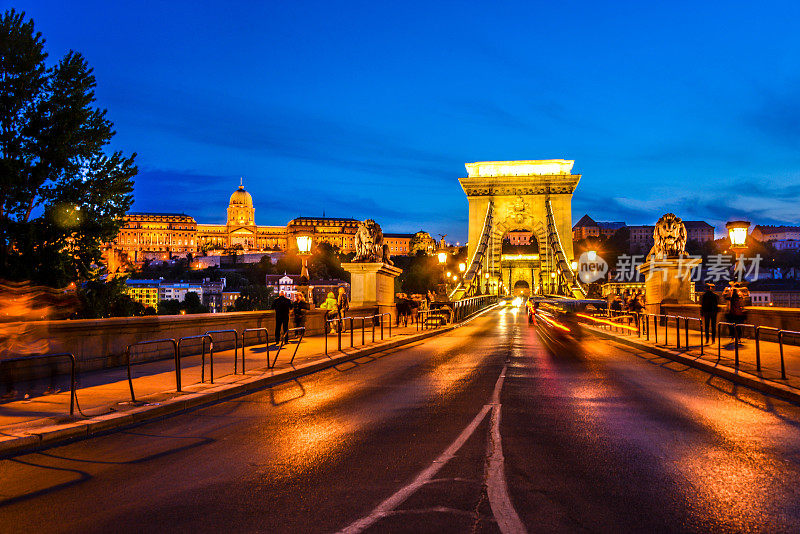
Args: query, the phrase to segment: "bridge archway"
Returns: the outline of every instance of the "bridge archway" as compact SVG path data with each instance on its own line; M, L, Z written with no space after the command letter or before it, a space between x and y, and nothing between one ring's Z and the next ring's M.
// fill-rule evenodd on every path
M518 280L514 283L512 292L513 296L526 297L530 296L531 292L531 287L528 281L524 280Z
M571 236L572 221L571 210L572 196L581 176L571 173L574 160L526 160L465 163L468 176L459 180L469 202L468 256L470 265L461 294L469 293L472 282L479 272L488 273L491 291L509 295L513 287L503 271L502 238L508 232L518 228L525 228L531 231L539 244L538 281L531 275L530 288L545 293L567 293L576 285L576 279L569 266L574 260Z

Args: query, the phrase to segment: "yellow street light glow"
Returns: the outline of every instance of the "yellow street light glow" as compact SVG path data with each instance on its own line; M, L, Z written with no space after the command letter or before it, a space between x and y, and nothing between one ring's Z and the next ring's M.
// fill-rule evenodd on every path
M502 254L501 257L501 261L538 261L540 258L538 254L517 254L513 255L509 254Z
M750 225L750 221L732 221L725 224L728 231L732 249L741 249L746 247L746 241L748 230Z
M466 269L466 264L464 263L459 263L459 270L460 272L464 272Z
M490 276L489 273L486 273L485 276L486 279L488 280Z
M438 260L440 264L444 264L446 262L447 258L447 252L443 251L439 252L438 251L437 257L438 255Z
M593 250L589 250L591 251L587 251L587 258L589 262L595 262L597 258L597 252Z
M556 277L556 273L555 272L551 272L551 274L550 272L551 278L555 278Z
M299 253L305 254L309 253L311 249L312 237L307 235L300 235L295 237L296 239Z
M571 268L574 272L577 268L577 263L576 261L572 261L571 264Z

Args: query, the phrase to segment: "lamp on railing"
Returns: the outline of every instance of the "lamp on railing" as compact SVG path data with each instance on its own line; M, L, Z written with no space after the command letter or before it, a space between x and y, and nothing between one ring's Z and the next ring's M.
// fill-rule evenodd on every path
M458 267L460 272L462 272L462 273L466 271L466 264L462 262L463 263L459 263Z
M440 250L437 254L438 261L440 265L444 265L446 263L448 254L445 250Z
M302 264L299 287L299 291L303 293L306 298L310 303L309 284L308 259L311 250L312 242L312 237L309 235L298 235L296 238L298 249Z

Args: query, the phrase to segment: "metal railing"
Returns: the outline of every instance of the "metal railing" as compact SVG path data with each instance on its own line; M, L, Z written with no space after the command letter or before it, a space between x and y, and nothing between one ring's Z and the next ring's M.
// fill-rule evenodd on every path
M459 300L453 303L453 313L452 322L460 322L481 310L489 305L497 302L497 295L482 295Z
M76 357L71 353L57 353L55 354L32 355L9 358L0 360L0 367L18 362L42 359L68 358L70 362L70 416L73 416L77 405L79 413L83 414L78 403L77 394L76 363ZM53 379L56 373L51 373L51 388L54 387ZM13 370L10 382L13 388Z
M131 371L130 351L132 347L139 346L157 344L164 344L169 343L172 345L175 364L176 384L176 389L179 393L181 390L181 381L180 366L177 341L173 338L165 338L161 339L140 341L127 346L125 352L127 375L131 396L131 402L134 403L136 402L132 380Z
M267 365L269 369L270 356L269 349L269 331L265 328L250 328L243 330L241 335L242 343L242 374L246 373L245 372L245 363L246 345L246 341L247 333L259 333L263 332L266 338L265 345L266 349L267 361ZM257 340L261 336L257 336Z
M388 331L390 339L392 335L391 313L380 313L374 315L359 317L349 317L326 319L325 349L325 355L329 355L328 338L328 326L332 327L337 325L337 350L342 352L342 334L345 326L349 321L350 325L350 348L355 347L355 321L361 321L361 327L362 347L366 342L366 323L369 319L371 326L371 342L375 342L376 338L375 326L379 327L381 341L385 340L384 327L384 317L387 317ZM376 326L376 318L378 323Z
M448 314L448 310L441 308L434 308L436 309L417 310L416 319L416 327L417 331L424 330L430 328L438 328L449 322Z
M238 332L234 329L228 329L226 330L220 330L208 331L204 333L211 338L212 348L214 342L212 334L216 334L233 333L235 345L234 346L234 374L237 374L238 358L238 354L239 336Z
M178 374L180 377L181 344L185 341L201 339L201 348L202 346L201 355L201 383L205 383L205 356L206 352L205 350L206 338L209 342L210 370L210 383L214 384L213 375L213 338L208 334L199 334L201 335L186 336L179 339L177 343L177 351L178 355L177 359L178 369Z
M280 353L282 349L288 341L290 333L299 331L300 333L299 338L297 342L291 359L289 362L290 365L293 364L297 351L304 337L306 328L304 327L294 327L296 328L291 328L286 331L286 335L282 337L281 341L278 345L274 361L270 365L269 356L268 357L268 368L274 368Z
M762 358L761 341L763 341L763 334L768 332L774 334L779 350L781 379L787 379L784 345L786 336L800 337L800 332L746 323L738 323L719 321L716 325L713 334L716 339L718 360L722 355L722 337L723 329L727 328L729 332L728 337L733 340L734 362L734 368L738 369L741 363L739 341L750 331L755 342L755 367L758 372L762 372ZM668 347L669 339L670 320L675 320L675 348L681 348L680 323L683 322L684 340L683 348L687 350L691 349L689 330L690 322L697 321L698 327L700 356L704 355L705 340L705 320L701 318L660 314L641 313L636 335L650 341L652 336L655 344L659 344L659 326L663 326L663 345ZM605 325L610 331L614 326ZM651 317L653 327L651 332Z

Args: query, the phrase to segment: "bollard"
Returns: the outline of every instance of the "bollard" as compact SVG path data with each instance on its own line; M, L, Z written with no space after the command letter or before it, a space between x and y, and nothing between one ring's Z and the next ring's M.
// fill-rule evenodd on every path
M754 326L754 334L756 346L756 363L757 371L761 371L760 350L760 339L759 326Z

